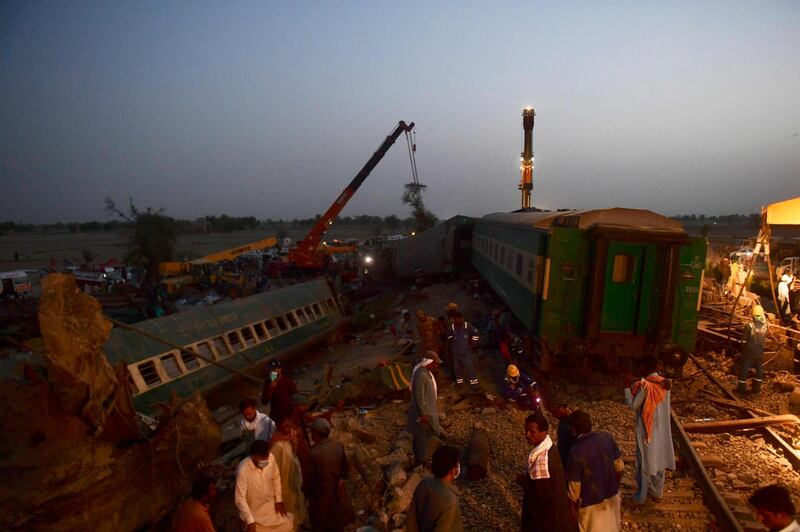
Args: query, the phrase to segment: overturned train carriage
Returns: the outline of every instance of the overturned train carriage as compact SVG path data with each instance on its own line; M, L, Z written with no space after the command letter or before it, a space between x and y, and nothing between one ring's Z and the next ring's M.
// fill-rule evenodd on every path
M212 306L199 306L189 311L137 323L136 328L194 351L204 357L241 371L263 363L269 359L283 357L307 348L327 338L342 324L343 316L334 294L326 280L316 280ZM188 398L196 391L204 393L235 377L229 370L130 331L114 327L104 346L105 355L113 365L121 361L127 362L130 383L136 410L152 414L158 412L158 402L168 403L174 391L179 398Z
M603 359L605 368L616 366L624 358L655 354L674 368L680 368L695 345L697 317L706 249L705 239L689 237L678 222L649 211L634 209L614 208L582 211L500 213L488 215L476 222L472 242L472 264L503 299L535 338L541 366L548 366L554 354L567 368Z
M420 275L434 275L460 273L469 264L471 239L475 218L458 215L440 223L410 238L404 239L398 242L393 255L392 264L395 276L400 279L414 277Z

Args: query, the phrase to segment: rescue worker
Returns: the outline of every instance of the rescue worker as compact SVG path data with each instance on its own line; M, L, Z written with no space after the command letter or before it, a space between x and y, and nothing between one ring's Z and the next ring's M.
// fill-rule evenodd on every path
M731 275L731 267L729 259L725 257L720 262L719 268L720 274L720 283L722 295L724 295L725 289L728 283L729 279Z
M539 399L538 387L535 381L520 371L517 366L513 364L509 364L507 368L507 373L502 385L502 394L504 398L510 402L515 402L522 410L538 410L540 398Z
M453 362L456 384L464 384L465 380L465 373L469 380L469 384L476 387L479 383L474 367L474 345L479 338L476 331L473 326L465 321L462 314L457 311L453 315L453 321L448 331L448 341L453 358Z
M781 320L785 324L791 323L791 315L792 313L790 303L790 287L794 281L787 268L782 275L779 283L777 292L778 310Z
M443 322L444 330L444 347L442 352L444 363L452 367L453 362L449 339L450 331L452 328L454 314L458 312L458 306L455 302L451 302L446 305L444 323Z
M756 374L752 386L752 393L756 394L760 392L763 378L763 369L762 364L765 338L768 331L768 327L763 308L759 305L754 305L752 311L752 321L745 326L742 338L742 364L738 382L737 393L742 394L747 393L747 381L750 368L755 366Z

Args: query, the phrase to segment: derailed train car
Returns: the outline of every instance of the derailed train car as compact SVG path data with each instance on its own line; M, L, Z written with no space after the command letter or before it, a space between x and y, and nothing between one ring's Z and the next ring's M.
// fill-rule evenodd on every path
M187 311L138 323L136 328L197 352L203 356L240 371L255 367L273 358L282 358L321 342L334 333L344 319L334 292L325 280L319 279L306 283L277 289L213 306L199 306ZM149 414L159 413L158 403L169 403L173 392L180 399L191 397L195 391L205 393L233 379L235 375L224 368L210 364L188 353L177 350L128 330L115 327L103 348L110 363L126 362L134 404L137 410Z
M486 216L476 222L473 233L471 262L533 336L541 367L547 367L555 357L569 367L575 367L591 360L603 360L607 368L616 366L625 358L655 354L675 369L682 367L688 352L694 349L706 245L705 239L689 237L679 222L646 210L613 208L581 211L497 213Z
M392 261L392 265L395 276L400 279L414 277L420 275L433 275L458 273L466 268L470 262L472 230L476 219L459 215L442 222L410 238L400 240L394 250Z

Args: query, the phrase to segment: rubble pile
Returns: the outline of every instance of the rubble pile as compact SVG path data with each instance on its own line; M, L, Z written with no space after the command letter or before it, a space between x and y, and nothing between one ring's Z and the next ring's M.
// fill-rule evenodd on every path
M4 435L0 447L0 524L4 530L133 530L153 522L170 510L180 493L185 492L199 463L212 459L220 443L220 432L204 402L199 396L163 417L155 430L138 426L124 366L112 369L100 350L111 328L103 321L98 303L78 290L72 277L53 274L46 278L40 310L40 321L46 348L43 352L17 352L0 360L0 394L4 406L0 411L0 430Z

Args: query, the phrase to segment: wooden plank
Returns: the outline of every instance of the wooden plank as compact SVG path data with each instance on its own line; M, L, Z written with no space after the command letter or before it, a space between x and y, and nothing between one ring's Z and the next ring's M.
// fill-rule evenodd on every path
M670 492L664 492L662 498L696 498L702 496L693 490L677 490Z
M707 399L712 403L721 406L726 406L744 410L749 410L761 416L774 416L775 414L764 410L758 409L748 405L743 404L739 401L736 401L714 396Z
M489 437L486 430L479 428L474 428L470 444L468 461L467 478L471 480L476 480L486 478L489 455Z
M699 433L721 433L744 429L749 429L767 427L772 425L791 424L800 423L800 419L796 416L791 414L783 414L785 415L765 416L746 419L740 419L693 423L684 423L683 427L685 431Z

